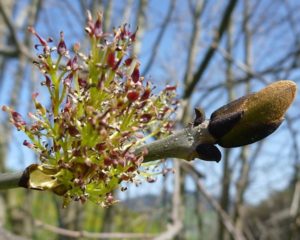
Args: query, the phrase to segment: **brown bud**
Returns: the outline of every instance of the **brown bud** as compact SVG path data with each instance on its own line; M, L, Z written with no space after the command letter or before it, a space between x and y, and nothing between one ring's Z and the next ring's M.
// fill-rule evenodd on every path
M246 145L260 140L266 137L275 131L283 121L285 113L295 98L297 86L294 82L286 80L282 80L269 85L260 91L240 98L216 110L211 116L209 126L210 133L216 138L219 145L223 147L236 147Z

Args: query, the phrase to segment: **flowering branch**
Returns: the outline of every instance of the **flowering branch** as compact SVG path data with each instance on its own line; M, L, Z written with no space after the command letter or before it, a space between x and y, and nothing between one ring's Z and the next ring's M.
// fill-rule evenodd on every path
M140 64L137 58L129 53L136 36L136 31L131 32L126 24L114 30L112 34L103 32L102 25L102 14L98 14L95 21L88 12L86 31L90 44L86 54L80 48L80 44L76 43L70 50L61 31L59 43L53 44L53 38L43 38L32 26L27 29L39 40L35 47L39 51L37 59L33 61L45 79L41 83L49 92L49 104L44 104L38 100L38 93L33 93L32 98L36 111L28 114L29 122L9 106L3 106L2 110L10 114L10 120L17 129L24 132L28 137L22 144L31 149L39 156L40 164L29 165L23 173L21 180L18 184L24 187L40 190L50 190L56 194L64 197L64 206L72 200L84 202L88 199L105 206L115 202L112 196L112 191L119 187L125 191L125 187L121 187L121 182L136 182L137 177L144 177L140 169L144 154L142 150L138 155L133 152L135 148L142 145L149 137L157 137L161 138L170 134L174 123L172 119L177 106L176 93L176 86L166 86L159 91L146 79L140 75Z
M212 144L216 141L211 135L208 131L207 127L208 125L208 121L204 121L201 125L194 127L186 128L177 132L176 132L165 138L159 139L151 143L143 145L135 149L134 153L137 155L145 151L147 152L144 157L143 163L168 158L177 158L187 160L192 160L196 158L206 158L198 154L196 149L198 145L205 144ZM26 187L28 179L28 174L25 169L24 172L0 174L0 189L7 189L19 187ZM211 159L216 161L219 159Z
M276 82L268 86L257 93L248 95L234 101L220 108L214 112L209 120L201 120L202 115L197 115L193 125L183 129L168 136L148 144L144 144L135 148L132 153L137 156L143 154L143 163L166 158L177 158L189 161L198 158L211 161L219 161L221 156L214 144L218 144L223 147L236 147L246 145L261 140L276 130L282 122L286 111L295 98L297 88L295 83L291 81L286 80ZM0 189L12 188L21 186L28 187L29 176L26 170L22 173L6 174L0 175ZM22 121L17 122L22 126ZM15 118L20 117L16 114Z
M294 99L297 85L290 81L279 81L268 86L257 93L246 96L224 106L214 112L209 120L205 120L204 115L199 109L195 109L196 119L189 127L172 134L174 114L177 107L176 86L167 86L155 94L154 89L150 82L140 75L140 64L136 57L129 54L129 50L136 38L136 32L130 32L126 24L115 30L113 34L104 33L102 29L102 15L99 13L95 22L89 13L86 30L90 42L89 53L85 54L80 51L80 44L75 44L71 54L65 41L63 32L60 33L60 40L54 47L52 38L44 39L30 26L29 31L39 40L36 49L42 49L34 63L38 67L44 78L42 85L48 89L50 104L48 108L38 101L38 93L31 94L36 112L28 114L31 123L26 122L19 113L6 105L1 108L10 115L10 120L17 129L24 132L28 137L22 144L35 151L41 163L28 166L22 174L0 175L0 189L19 186L39 190L49 190L64 198L65 207L71 200L84 202L89 200L107 207L115 202L112 193L115 189L126 190L122 185L123 182L134 183L144 176L152 182L151 173L142 171L142 163L172 157L188 160L198 158L210 161L220 161L221 153L214 144L218 144L223 147L237 147L255 142L267 136L277 129L283 120L286 111ZM159 139L151 143L146 142L153 137Z

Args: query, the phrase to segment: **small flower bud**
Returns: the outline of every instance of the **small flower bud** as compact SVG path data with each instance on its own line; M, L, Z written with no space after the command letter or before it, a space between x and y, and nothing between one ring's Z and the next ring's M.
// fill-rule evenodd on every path
M135 67L135 68L131 76L134 83L137 83L139 81L140 77L140 73L138 67Z
M165 89L165 91L175 91L177 87L178 86L173 86L167 85Z
M76 53L78 53L80 49L80 42L79 44L78 42L74 44L73 47L73 51Z
M5 112L9 110L7 106L3 105L2 107L2 111L6 111Z
M137 27L135 32L134 32L130 35L130 39L133 43L136 39L137 31L138 31L138 27Z
M94 34L96 38L101 38L103 34L102 23L102 14L100 13L98 13L96 23L95 21L94 28Z
M19 113L12 110L11 111L12 121L14 125L15 125L18 130L20 130L22 127L23 126L27 125L26 124L26 123L23 119L21 115Z
M58 44L57 49L57 53L62 56L67 54L67 49L64 39L64 34L62 31L60 34L60 42Z
M148 183L152 183L156 182L156 179L152 177L149 177L149 175L146 179Z
M129 58L124 61L126 62L124 62L126 66L130 66L132 62L133 59L131 58Z
M24 140L23 143L23 145L31 149L35 148L34 147L34 144L31 143L26 140Z
M142 115L140 121L143 123L147 123L151 120L152 116L153 115L149 114L146 113Z
M70 87L72 82L73 76L73 75L71 72L64 80L64 84L68 87Z
M47 87L51 87L52 83L51 78L50 80L49 76L45 75L46 81L45 79L45 84Z
M134 90L130 91L127 93L127 99L131 102L132 102L136 101L139 97L139 93L136 91L132 91Z
M107 57L107 63L109 67L114 68L115 64L115 56L114 52L110 52Z
M48 46L47 41L41 37L40 36L32 26L29 26L28 29L28 31L37 37L41 45L44 47Z

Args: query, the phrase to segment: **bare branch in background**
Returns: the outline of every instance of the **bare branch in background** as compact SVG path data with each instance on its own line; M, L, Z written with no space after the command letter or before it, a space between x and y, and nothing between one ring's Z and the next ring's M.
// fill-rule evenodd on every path
M35 58L33 56L27 47L20 41L17 35L16 28L10 18L7 14L4 7L2 2L0 2L0 13L2 16L9 30L13 40L15 44L16 50L19 54L23 54L24 55L31 60Z
M192 79L193 75L193 67L195 64L195 60L197 52L197 44L199 40L199 38L201 27L200 22L200 18L204 11L207 4L207 1L197 1L195 6L192 5L191 1L189 1L190 9L192 17L192 30L190 40L188 45L187 60L186 69L185 74L183 79L185 84L187 85L191 84Z
M207 1L197 1L196 6L192 6L194 5L189 0L189 8L192 14L192 20L191 25L192 23L192 29L191 36L189 42L187 56L187 62L183 80L184 81L184 85L187 86L192 83L193 72L193 68L195 64L195 60L197 53L197 44L199 40L200 31L201 29L200 22L200 18L205 9L206 4L207 6ZM182 123L185 124L189 121L188 117L191 109L188 107L190 104L191 99L186 99L188 100L182 101L183 108L182 115Z
M190 97L196 85L200 80L203 74L207 68L209 64L209 63L213 56L215 52L216 47L219 43L225 31L232 14L235 7L237 3L237 0L231 0L226 7L222 18L220 21L219 27L212 42L210 46L206 52L202 61L197 69L196 73L194 74L193 79L190 84L186 87L185 94L183 95L183 99L186 99Z
M245 146L241 150L240 158L241 164L240 174L236 184L236 189L235 204L233 212L233 217L236 227L242 230L244 229L242 218L243 218L244 202L244 195L249 183L249 175L250 171L249 156L249 147ZM250 11L250 1L244 0L243 20L244 40L244 52L245 64L250 71L252 67L252 35L249 28L249 24L250 18L249 19ZM251 85L250 83L251 75L248 74L249 78L245 85L247 94L251 93Z
M154 62L160 46L162 40L164 36L168 26L174 9L176 4L176 0L170 0L169 7L165 17L160 28L160 30L155 40L152 48L151 55L148 61L145 65L143 72L143 75L147 75L149 72Z
M155 238L153 239L158 240L169 240L173 239L177 236L178 236L183 227L183 222L182 216L183 218L182 211L182 207L181 186L181 177L180 162L178 161L174 161L174 169L175 173L174 178L174 186L172 204L172 210L171 221L170 225L167 226L167 230Z
M135 25L138 29L137 41L136 42L133 47L133 54L135 55L139 55L141 50L142 42L142 38L144 34L145 28L147 23L146 21L147 15L146 10L148 3L148 1L144 0L138 0L138 5L136 14Z
M117 233L119 232L111 233L102 233L82 231L78 231L70 230L58 227L48 224L45 223L39 220L34 220L34 223L36 227L55 233L61 236L69 237L73 239L81 238L96 239L148 239L154 239L152 238L156 235L153 234L141 233Z
M113 5L114 1L112 0L108 1L107 2L103 13L104 15L104 32L108 32L109 31L111 27L111 23L112 13Z
M232 149L225 149L224 154L224 159L222 176L221 181L221 193L219 202L221 207L225 211L229 214L231 198L230 194L230 190L232 182L232 178L233 170L231 165L231 157ZM233 81L234 77L233 72L233 65L231 61L226 61L226 88L228 97L228 101L232 101L235 95ZM233 37L232 20L228 20L226 45L227 51L231 56L233 49ZM219 239L228 239L228 235L226 231L226 227L223 223L222 216L219 215L218 238Z
M134 1L132 0L127 0L126 4L124 4L122 13L123 19L122 17L122 22L127 23L131 22L130 21L131 13L133 6Z
M29 239L24 237L18 236L6 230L1 227L0 228L0 236L1 240L29 240Z
M239 229L235 228L235 227L230 217L222 208L219 204L206 190L198 178L198 173L192 168L186 169L188 168L183 168L196 180L197 184L197 188L203 195L211 205L221 218L223 223L227 230L235 240L243 240L245 239L243 235L240 231Z

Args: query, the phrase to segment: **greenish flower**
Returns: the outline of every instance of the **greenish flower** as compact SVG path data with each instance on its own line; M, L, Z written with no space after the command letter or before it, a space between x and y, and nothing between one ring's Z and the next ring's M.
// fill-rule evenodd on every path
M84 202L88 200L106 206L114 203L111 192L120 187L123 191L122 182L135 182L136 177L140 175L139 167L143 161L143 153L135 156L134 148L143 143L149 133L153 136L160 136L169 134L173 124L170 119L176 107L175 94L176 87L167 86L164 90L156 95L152 91L151 83L140 75L140 64L136 56L130 56L130 46L134 43L136 32L130 32L126 24L116 29L113 34L103 33L102 28L102 17L99 13L95 22L89 13L86 30L90 44L88 54L81 53L79 44L75 44L73 50L74 54L70 54L62 32L60 35L60 40L56 46L52 46L52 39L44 40L32 27L28 28L37 38L39 42L35 49L42 49L34 63L43 75L45 80L41 83L49 90L50 107L48 108L38 101L38 95L33 93L33 102L36 109L34 113L30 113L31 123L25 122L19 113L8 107L2 109L10 114L12 123L20 130L25 132L30 140L24 140L24 145L35 151L39 155L40 163L29 166L25 171L20 185L28 188L42 190L49 190L64 197L65 206L72 200Z

